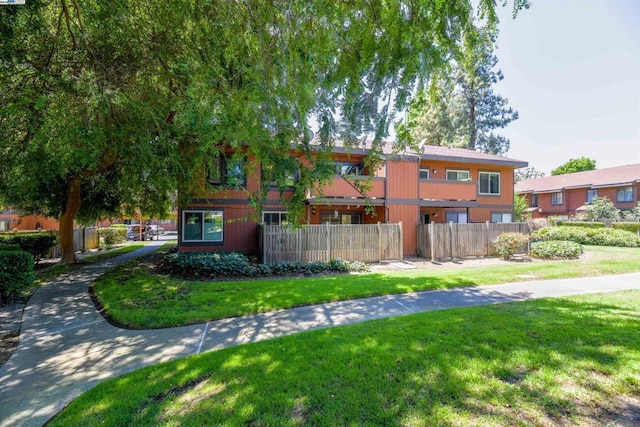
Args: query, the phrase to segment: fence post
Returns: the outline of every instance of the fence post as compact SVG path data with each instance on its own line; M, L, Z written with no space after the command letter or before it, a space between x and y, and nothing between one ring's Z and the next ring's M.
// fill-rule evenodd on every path
M435 223L430 221L429 226L429 239L431 256L431 260L435 262L435 250L434 246L435 240L434 236L435 232Z
M378 240L378 262L381 262L382 260L382 241L381 222L379 221L377 222Z
M485 231L486 252L486 256L489 257L490 255L490 238L489 240L490 232L490 228L489 221L486 221L485 224L486 224Z
M261 242L262 244L262 263L266 265L266 226L262 223L259 228L262 238Z
M399 221L400 233L400 260L402 261L404 258L404 249L403 230L403 225L402 221Z
M450 252L450 257L452 261L453 259L453 223L451 220L449 223L449 234Z
M330 231L330 227L329 222L327 222L325 223L326 231L326 246L327 256L327 260L328 262L331 258Z

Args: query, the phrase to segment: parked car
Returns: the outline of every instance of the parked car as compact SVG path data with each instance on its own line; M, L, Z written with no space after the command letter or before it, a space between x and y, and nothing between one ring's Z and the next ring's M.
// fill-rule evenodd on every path
M150 227L154 235L159 236L157 235L162 235L165 233L165 229L163 227L156 225L152 225L148 226Z
M137 241L141 239L141 236L143 241L148 240L153 240L154 232L150 226L131 225L127 230L126 239L129 240ZM142 232L140 231L142 226Z

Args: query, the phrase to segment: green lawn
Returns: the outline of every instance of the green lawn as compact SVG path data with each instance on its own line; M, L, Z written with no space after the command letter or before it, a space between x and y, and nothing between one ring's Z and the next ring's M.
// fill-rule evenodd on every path
M359 274L243 281L188 281L154 274L145 263L137 261L122 266L101 277L94 285L93 291L108 316L116 323L131 328L157 328L204 322L215 319L244 315L303 305L397 293L478 285L495 284L516 281L615 274L640 270L640 248L585 247L587 253L583 260L534 262L505 262L499 266L437 270L405 271L381 274Z
M52 421L51 426L83 425L190 426L213 425L244 426L363 425L416 426L493 425L497 426L564 425L632 425L637 422L640 391L640 290L612 294L581 296L416 314L315 331L198 355L146 368L101 384L76 399Z

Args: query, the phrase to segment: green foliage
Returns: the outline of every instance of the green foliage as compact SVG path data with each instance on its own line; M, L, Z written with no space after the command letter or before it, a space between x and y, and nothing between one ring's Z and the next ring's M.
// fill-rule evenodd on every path
M587 220L594 221L602 219L616 219L620 217L620 212L610 200L606 197L594 197L591 202L588 206L584 214L584 216Z
M0 304L11 302L20 292L33 284L35 278L34 271L34 263L31 255L23 251L6 251L0 250Z
M529 253L531 257L546 259L577 259L584 251L581 244L569 241L561 241L551 240L549 241L543 241L533 242Z
M604 228L605 226L604 222L581 221L565 221L561 220L554 223L555 226L576 227L593 228Z
M57 236L52 233L41 232L39 233L18 234L4 235L0 236L0 242L12 245L16 245L23 251L30 253L36 263L47 255L52 247L57 243Z
M235 252L218 252L173 253L165 255L160 263L161 269L172 274L187 278L249 277L271 276L300 274L310 275L328 272L346 273L352 271L365 271L369 268L362 262L349 262L338 259L332 259L328 262L317 261L308 263L287 261L269 265L251 265L245 255Z
M551 173L552 176L577 172L595 170L596 168L596 161L592 159L585 157L579 157L581 158L572 159L552 170Z
M17 244L11 244L1 243L1 239L0 241L0 251L20 251L20 246Z
M621 217L626 220L640 220L640 202L638 202L636 206L633 208L629 210L621 211Z
M495 248L496 252L502 259L507 260L511 258L516 252L519 249L523 246L526 245L529 240L529 236L521 233L502 233L493 241Z
M519 194L514 194L514 216L517 221L526 221L531 218L531 214L526 212L529 206L526 196Z
M640 237L629 231L621 230L610 228L596 228L576 227L558 226L556 227L549 227L543 228L532 233L532 238L543 240L558 240L571 241L585 245L628 247L640 247Z
M611 227L615 229L624 230L637 234L639 234L640 232L640 222L613 222L612 224L611 222Z
M532 167L528 167L526 168L522 168L514 170L514 178L516 183L520 181L525 180L531 179L540 178L545 176L544 172L539 171Z
M115 245L123 243L127 240L126 239L127 227L109 227L107 228L99 228L98 231L101 240L101 244L103 243L105 247L109 248Z

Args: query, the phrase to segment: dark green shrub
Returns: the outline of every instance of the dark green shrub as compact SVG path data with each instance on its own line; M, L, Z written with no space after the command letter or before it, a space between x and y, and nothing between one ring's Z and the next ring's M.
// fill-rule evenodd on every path
M592 229L581 227L572 227L560 226L558 227L549 227L538 230L531 234L533 239L540 240L556 240L571 241L585 245L607 246L628 247L640 247L640 237L631 232L610 228L598 228Z
M640 233L640 222L615 222L611 223L611 228L618 229L628 231L633 233L638 234Z
M507 260L511 258L515 253L518 249L527 244L530 236L520 233L501 233L493 242L495 246L496 253L503 259Z
M15 244L12 244L0 243L0 251L20 251L20 249L19 245Z
M19 292L32 285L35 279L33 258L30 254L23 251L0 251L0 303L4 303L11 302Z
M124 243L126 241L127 227L109 227L107 228L99 228L98 231L102 244L108 248L118 244Z
M36 263L48 254L50 250L57 242L57 238L56 234L43 232L39 233L17 234L0 236L0 243L15 245L18 245L21 250L30 253Z
M556 221L555 224L557 226L582 227L591 228L604 228L605 224L602 222L579 221L578 221Z
M584 251L582 245L569 241L541 241L531 243L530 256L532 257L544 259L577 259Z

